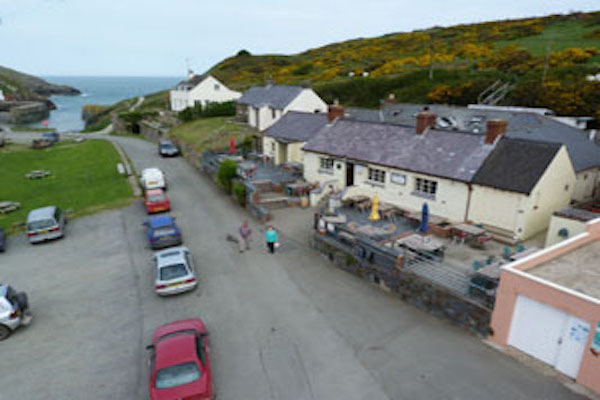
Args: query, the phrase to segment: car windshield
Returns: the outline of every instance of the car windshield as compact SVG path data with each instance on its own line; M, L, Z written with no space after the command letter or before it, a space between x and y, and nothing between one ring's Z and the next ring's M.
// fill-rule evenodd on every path
M156 379L156 389L164 389L171 388L187 384L199 379L201 375L200 371L195 363L191 362L188 362L161 369L157 372Z
M37 230L46 228L50 227L56 223L51 219L42 219L44 220L39 220L31 222L27 225L28 230Z
M160 268L160 281L167 281L180 278L188 275L188 270L184 264L174 264Z
M162 143L161 146L161 148L168 150L174 149L176 147L170 143Z
M162 202L166 200L166 196L162 194L159 194L155 195L149 195L148 198L149 202Z

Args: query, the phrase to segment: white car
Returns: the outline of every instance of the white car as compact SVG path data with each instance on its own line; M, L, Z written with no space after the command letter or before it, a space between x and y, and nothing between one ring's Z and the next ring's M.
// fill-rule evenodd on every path
M166 180L164 173L158 168L152 167L154 168L147 168L143 170L140 176L141 183L144 190L157 189L161 189L166 190L167 187Z
M187 247L183 246L179 246L156 252L154 255L156 269L155 274L155 290L158 295L170 295L192 290L197 286L198 282L195 272L191 253Z
M9 285L0 284L0 341L9 337L13 331L22 325L28 325L30 322L32 317L29 308L27 296L25 293L16 291Z

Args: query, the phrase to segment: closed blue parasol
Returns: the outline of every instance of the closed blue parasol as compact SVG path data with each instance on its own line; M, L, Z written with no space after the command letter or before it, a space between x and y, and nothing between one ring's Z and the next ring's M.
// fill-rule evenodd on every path
M423 203L422 212L421 222L419 228L419 232L423 233L427 233L428 229L429 219L429 211L427 203Z

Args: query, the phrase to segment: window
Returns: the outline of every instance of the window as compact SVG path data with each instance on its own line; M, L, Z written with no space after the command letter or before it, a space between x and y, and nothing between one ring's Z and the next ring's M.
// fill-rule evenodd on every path
M272 111L272 119L275 119L276 117L276 110L274 109L270 110Z
M185 362L187 363L178 364L158 370L156 377L155 385L157 389L166 389L184 385L200 379L201 375L200 371L194 362Z
M368 173L368 180L374 182L385 183L385 171L377 169L371 168L369 168Z
M215 84L214 86L214 90L217 91L220 89L220 85L219 84Z
M416 178L415 185L415 194L423 196L430 198L435 198L437 190L437 182L431 180L420 178Z
M334 160L330 158L322 158L324 157L320 158L320 168L323 169L329 170L333 169L334 164Z
M202 364L202 365L206 365L206 361L205 346L202 334L198 334L197 337L196 343L197 349L197 354Z
M271 142L271 151L274 152L275 152L276 148L276 146L275 142Z

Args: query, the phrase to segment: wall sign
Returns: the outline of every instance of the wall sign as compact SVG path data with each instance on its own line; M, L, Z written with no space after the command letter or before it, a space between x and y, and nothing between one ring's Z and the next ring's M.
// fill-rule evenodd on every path
M598 357L600 354L600 321L599 321L596 326L596 327L592 341L591 351L594 355Z
M401 185L405 185L406 183L406 175L397 173L391 173L390 180L393 183Z

